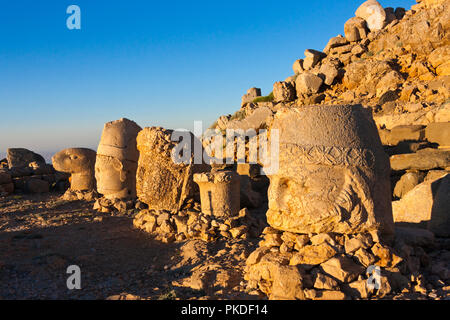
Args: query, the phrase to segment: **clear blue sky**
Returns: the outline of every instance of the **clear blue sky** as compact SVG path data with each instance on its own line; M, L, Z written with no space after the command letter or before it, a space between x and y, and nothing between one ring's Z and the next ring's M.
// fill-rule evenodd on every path
M241 96L252 86L261 87L264 95L271 91L273 83L284 79L292 74L292 63L303 56L304 49L310 48L322 50L331 36L342 34L345 21L351 17L362 1L358 0L332 1L291 0L277 1L217 0L201 1L73 0L14 1L2 1L0 13L0 158L8 147L23 147L47 154L68 147L89 147L95 149L105 122L125 117L133 120L143 127L157 125L170 128L184 128L192 130L194 120L203 120L206 128L220 115L232 113L239 109ZM66 9L71 3L81 7L81 30L68 30L66 26ZM415 0L387 0L379 2L384 6L411 8Z

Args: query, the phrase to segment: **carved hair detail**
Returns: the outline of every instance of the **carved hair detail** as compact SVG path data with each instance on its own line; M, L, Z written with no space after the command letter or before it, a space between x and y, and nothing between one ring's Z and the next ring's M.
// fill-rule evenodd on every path
M303 164L308 165L327 165L332 166L336 165L345 166L354 166L365 167L373 169L375 165L375 154L369 149L365 149L330 146L320 146L316 145L308 146L302 146L295 144L282 144L280 147L280 152L296 158Z

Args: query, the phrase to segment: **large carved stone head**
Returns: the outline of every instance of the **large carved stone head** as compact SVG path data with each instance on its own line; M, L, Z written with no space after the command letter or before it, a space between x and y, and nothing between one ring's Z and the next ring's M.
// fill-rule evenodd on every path
M393 233L393 224L389 178L390 166L388 156L384 153L378 133L370 112L359 105L339 105L335 106L314 106L295 109L283 109L278 112L270 130L277 129L279 134L279 171L270 177L268 218L269 225L282 230L300 233L321 233L326 232L353 233L378 230L387 234Z
M139 153L136 146L136 138L141 128L134 122L123 117L122 119L106 123L102 135L98 148L95 169L95 175L97 182L98 192L102 194L107 198L131 198L136 197L136 180L137 162L139 158Z
M71 190L80 191L95 190L95 171L94 173L96 158L96 152L90 149L84 148L70 148L59 151L52 158L52 163L56 171L71 173Z
M207 170L207 166L202 163L194 162L194 148L200 148L200 155L202 155L201 143L192 133L186 132L176 131L159 127L151 127L142 129L137 138L137 146L140 153L137 175L137 194L139 199L148 205L150 209L178 211L182 206L185 200L192 198L197 191L197 187L193 180L193 174L197 172L202 172ZM179 137L181 141L178 142Z

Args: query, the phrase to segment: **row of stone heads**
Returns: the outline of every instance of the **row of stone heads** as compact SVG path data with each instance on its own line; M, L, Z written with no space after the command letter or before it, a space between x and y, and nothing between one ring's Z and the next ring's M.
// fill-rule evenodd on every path
M201 185L218 183L223 185L223 195L230 193L224 189L237 189L237 197L231 201L233 208L226 209L236 214L239 210L239 185L238 173L225 169L231 166L224 165L208 164L204 161L194 161L194 150L187 150L189 146L197 144L201 151L200 155L204 156L201 141L188 131L177 131L156 127L142 128L133 121L123 118L105 124L97 151L86 148L70 148L59 151L52 158L52 163L56 171L71 173L70 192L89 192L95 190L106 198L113 199L132 199L138 197L143 203L152 204L152 209L170 210L177 211L186 199L192 198L197 189L196 184ZM185 138L191 139L190 144L185 145L178 150L176 149ZM174 152L183 154L183 150L187 155L174 158ZM221 197L220 192L214 192L215 196Z
M380 227L392 231L393 223L391 204L389 174L390 170L389 159L382 147L379 135L370 113L360 105L322 105L297 108L286 108L277 112L270 130L275 129L279 130L279 169L276 174L270 175L268 220L271 225L283 230L306 233L305 226L312 226L325 220L329 222L329 231L352 232ZM85 190L97 186L97 190L107 198L122 198L138 197L141 202L148 204L150 209L178 211L186 199L191 199L199 184L202 209L208 207L203 200L219 204L228 203L227 208L239 206L239 179L233 171L212 170L208 164L177 164L173 162L170 151L176 143L172 139L172 131L156 127L142 129L134 122L124 118L105 125L97 152L80 149L69 149L61 151L52 158L56 170L72 173L71 190Z

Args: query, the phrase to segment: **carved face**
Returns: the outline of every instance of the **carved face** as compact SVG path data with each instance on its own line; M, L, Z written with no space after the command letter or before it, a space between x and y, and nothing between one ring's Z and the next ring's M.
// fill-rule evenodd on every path
M269 205L271 209L293 212L297 214L303 214L310 213L319 215L324 213L332 207L344 186L345 182L345 175L343 169L337 169L329 167L319 166L305 168L294 176L280 175L274 176L270 178L269 198L270 202Z
M339 223L351 223L362 218L358 197L351 182L351 175L348 169L343 167L315 165L306 165L293 171L285 172L280 171L277 175L270 177L270 186L268 191L269 203L268 220L271 225L284 230L304 233L315 232L328 232L327 227L337 231Z
M136 193L135 189L137 164L133 162L124 160L124 162L112 157L97 155L97 158L95 168L95 175L97 182L97 186L98 192L109 198L118 198L135 197Z

